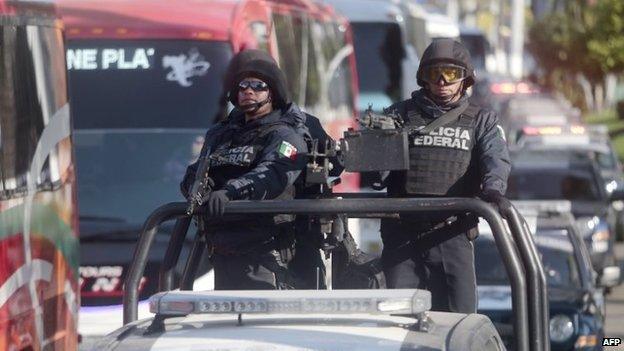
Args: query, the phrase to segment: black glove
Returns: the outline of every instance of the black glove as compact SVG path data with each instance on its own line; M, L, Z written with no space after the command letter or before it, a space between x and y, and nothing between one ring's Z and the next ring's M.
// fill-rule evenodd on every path
M498 209L499 213L504 214L511 209L512 205L510 201L502 194L498 190L486 189L478 196L483 200L493 205Z
M219 190L217 191L213 191L205 198L204 205L208 211L207 212L207 217L219 217L223 216L225 208L225 204L231 200L227 190Z

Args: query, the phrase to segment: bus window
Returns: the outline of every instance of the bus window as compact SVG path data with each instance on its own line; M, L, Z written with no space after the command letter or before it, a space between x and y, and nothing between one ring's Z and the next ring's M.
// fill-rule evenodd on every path
M78 241L76 227L73 163L68 108L63 34L53 6L47 2L0 1L0 234L0 285L2 289L0 308L0 350L77 350L77 341Z
M255 39L258 46L257 48L269 52L269 44L268 40L269 38L268 29L266 23L259 21L254 21L249 23L249 27L251 33Z
M461 42L465 45L469 52L475 69L480 70L486 70L486 60L487 56L490 52L489 44L485 36L481 35L462 34L460 38L461 38Z
M4 197L9 197L8 193L22 193L26 191L27 177L35 152L39 138L46 124L54 112L66 102L65 76L64 69L62 47L58 45L62 40L58 31L46 27L20 26L18 27L2 27L1 34L3 43L0 47L0 92L0 102L2 109L0 116L0 127L2 131L2 153L0 164L2 170ZM47 160L40 175L36 180L37 188L51 188L53 181L59 179L57 162ZM48 157L56 160L58 156L54 149ZM35 50L45 54L41 56L34 54Z
M319 115L318 117L321 119L329 117L324 115L328 112L322 104L321 97L324 92L320 75L324 72L323 67L322 57L319 57L321 48L319 47L324 36L321 24L315 21L310 23L307 42L308 42L307 55L307 66L305 100L305 108Z
M232 54L229 44L224 42L206 42L178 40L74 40L69 43L67 63L70 74L70 93L73 99L72 109L76 116L75 129L166 128L206 128L211 125L220 107L221 84L226 67Z
M354 112L352 108L353 102L352 77L348 59L353 50L352 46L347 44L345 40L345 28L336 23L326 23L325 28L326 39L323 43L323 50L328 68L327 74L329 75L328 84L328 95L330 108L342 116L352 116Z
M401 39L401 34L399 25L395 23L361 23L353 22L352 26L354 35L354 42L358 71L360 92L362 96L362 100L369 96L378 99L385 99L381 104L399 101L401 97L401 62L405 54ZM366 105L370 101L362 101ZM379 108L385 106L373 106Z
M300 105L304 103L305 96L300 92L305 91L305 85L301 85L303 63L302 65L302 34L304 30L305 23L303 17L293 17L290 15L274 13L273 17L278 53L278 61L280 66L287 78L287 83L292 100Z

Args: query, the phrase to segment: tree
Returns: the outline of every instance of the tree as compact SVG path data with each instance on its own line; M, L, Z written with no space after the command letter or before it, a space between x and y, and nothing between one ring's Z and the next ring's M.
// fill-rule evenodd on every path
M593 5L583 0L571 0L565 2L563 8L535 22L530 28L528 48L544 71L544 79L547 85L562 92L576 105L582 108L594 106L597 110L601 108L604 95L603 86L607 75L621 73L624 69L624 4L621 0L599 0ZM589 84L589 96L581 96L583 84ZM584 97L587 103L583 103Z
M620 73L624 71L624 2L621 0L600 0L593 9L592 30L590 37L587 43L588 52L593 61L599 63L603 73Z

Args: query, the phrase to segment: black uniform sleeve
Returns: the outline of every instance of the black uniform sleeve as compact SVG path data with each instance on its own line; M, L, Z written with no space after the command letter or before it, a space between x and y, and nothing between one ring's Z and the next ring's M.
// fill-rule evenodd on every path
M332 138L326 133L321 124L318 118L306 113L306 125L312 138L318 140L320 145L326 145L327 141L332 140ZM330 176L335 177L339 176L344 170L344 166L342 161L339 157L335 156L329 160L333 166L329 173Z
M482 109L477 116L477 127L476 131L477 141L477 149L479 160L479 166L482 186L482 190L494 190L504 195L506 191L509 174L511 170L511 163L504 131L498 123L498 117L496 113L486 109Z
M260 155L257 166L250 171L238 178L229 180L223 188L234 200L245 199L256 200L273 199L281 195L288 186L292 185L305 167L307 150L303 137L290 128L280 128L269 134L267 138L267 143Z

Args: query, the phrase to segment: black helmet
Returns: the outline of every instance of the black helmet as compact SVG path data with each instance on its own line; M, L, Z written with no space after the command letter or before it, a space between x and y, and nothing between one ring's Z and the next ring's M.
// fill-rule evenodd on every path
M285 76L278 66L275 60L267 52L253 49L249 49L240 52L232 58L224 77L223 86L224 91L229 93L228 99L233 105L237 105L238 82L247 77L255 77L262 80L269 85L272 95L273 107L280 108L287 104L289 100Z
M465 89L473 85L475 81L475 75L474 68L471 61L470 54L463 44L452 39L436 39L426 48L422 56L417 73L417 82L421 87L425 87L425 83L422 77L424 67L439 63L447 62L458 65L466 69L466 76L464 88Z

